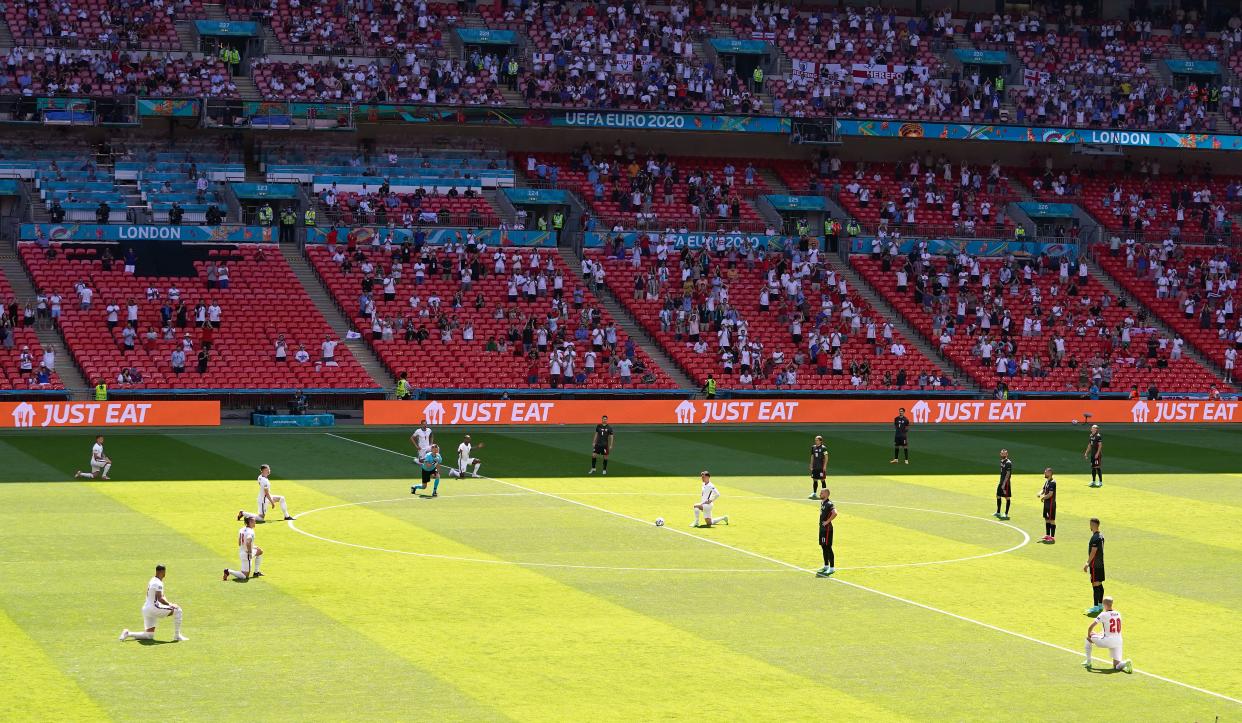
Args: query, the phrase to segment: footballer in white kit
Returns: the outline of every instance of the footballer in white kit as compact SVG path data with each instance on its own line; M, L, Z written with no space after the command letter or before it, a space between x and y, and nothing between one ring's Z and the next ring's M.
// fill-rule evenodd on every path
M112 461L106 455L104 451L104 435L98 435L92 447L90 463L90 472L88 473L79 470L75 472L75 478L93 479L98 477L104 480L110 480L109 475L112 465Z
M263 553L262 549L255 545L255 527L256 519L252 516L246 516L245 524L238 532L238 554L241 566L241 570L224 569L222 580L227 581L230 576L238 580L245 580L251 577L261 577L260 567Z
M257 479L259 490L256 505L259 512L251 513L241 509L237 514L237 519L241 520L246 517L254 517L260 522L265 521L265 514L268 507L275 507L278 503L282 511L284 520L289 521L296 519L289 514L286 499L283 495L272 495L270 482L271 468L265 464L260 467L260 473Z
M433 442L433 432L424 419L421 424L411 435L411 443L416 447L418 452L416 462L424 457L431 449Z
M1128 673L1132 673L1132 661L1123 658L1122 615L1113 609L1113 597L1107 596L1101 601L1104 611L1095 618L1088 628L1085 645L1086 658L1083 663L1084 668L1091 669L1093 646L1105 648L1110 651L1114 669ZM1096 633L1092 632L1098 625L1102 632Z
M729 524L728 516L713 518L713 512L714 502L719 498L720 494L717 489L711 481L710 471L704 470L701 474L702 485L700 502L693 506L695 519L693 527L700 528L700 514L704 519L705 523L701 527L710 527L714 524Z
M463 439L462 443L458 447L458 458L456 471L452 474L457 477L466 477L468 469L473 477L479 477L478 472L482 461L472 456L472 450L476 447L482 449L484 445L481 443L473 446L470 435L466 435Z
M180 606L171 602L165 597L163 580L166 574L166 568L162 564L155 567L155 575L148 583L142 614L144 622L144 632L132 632L125 628L118 639L124 641L131 639L152 640L159 619L172 616L174 623L174 641L183 641L188 640L181 632L183 614Z

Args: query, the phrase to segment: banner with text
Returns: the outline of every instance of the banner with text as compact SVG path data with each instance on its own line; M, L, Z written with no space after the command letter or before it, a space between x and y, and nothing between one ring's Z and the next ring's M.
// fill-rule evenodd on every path
M36 429L62 427L152 427L157 426L180 427L219 426L220 422L220 401L168 401L56 402L24 401L0 403L0 428Z
M42 238L52 241L94 241L159 240L189 242L231 243L271 243L275 241L272 227L248 226L198 226L98 224L21 224L20 239L24 241L33 241Z
M1040 400L1031 401L882 399L835 400L762 400L445 400L417 401L371 400L364 402L364 424L416 426L425 419L429 425L522 425L595 424L605 414L613 424L668 424L693 425L767 423L890 423L902 407L914 425L966 423L1003 424L1036 423L1233 423L1241 420L1238 401L1156 401L1136 400L1114 401Z
M964 124L931 122L905 122L898 120L842 120L835 120L837 133L842 136L869 137L891 137L913 139L963 140L1063 144L1096 144L1159 148L1217 150L1242 150L1242 135L1231 135L1128 130L1097 130L1056 127L1034 127L1011 125Z

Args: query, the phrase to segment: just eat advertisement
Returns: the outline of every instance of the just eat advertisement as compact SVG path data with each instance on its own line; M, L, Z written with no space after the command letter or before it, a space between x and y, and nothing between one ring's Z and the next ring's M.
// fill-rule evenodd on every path
M534 425L595 424L603 414L614 424L671 424L690 425L770 423L889 423L902 407L914 424L961 424L1069 423L1074 422L1159 424L1164 423L1229 423L1242 421L1238 401L1154 401L1140 400L1112 401L1042 400L831 400L749 399L743 400L427 400L410 401L378 400L364 401L364 422L368 425L416 425L425 420L432 425Z
M147 427L164 426L173 427L216 426L220 425L220 403L216 401L116 401L112 402L80 401L54 402L24 401L0 403L0 428L36 429L66 427Z

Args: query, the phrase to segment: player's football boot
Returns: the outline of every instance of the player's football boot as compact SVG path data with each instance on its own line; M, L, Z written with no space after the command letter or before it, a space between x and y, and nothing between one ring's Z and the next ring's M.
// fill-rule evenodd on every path
M1089 608L1084 611L1084 615L1093 618L1098 617L1098 615L1102 613L1103 609L1102 605L1096 605Z
M1132 661L1127 659L1123 663L1121 668L1125 673L1130 674L1133 670Z

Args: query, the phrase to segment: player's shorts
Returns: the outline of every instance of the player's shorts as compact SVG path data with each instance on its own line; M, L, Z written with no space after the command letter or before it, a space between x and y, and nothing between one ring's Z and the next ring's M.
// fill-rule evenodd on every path
M239 549L238 554L242 572L249 574L251 562L249 557L244 549Z
M155 628L159 619L172 616L174 610L155 607L144 606L142 609L142 614L144 622L144 628Z
M1093 468L1100 468L1102 461L1102 457L1094 456L1090 458L1090 463Z
M1055 501L1051 501L1045 500L1043 506L1043 517L1046 519L1055 519L1056 513L1056 505Z
M1101 634L1097 633L1089 636L1090 642L1095 646L1109 649L1114 660L1123 660L1123 641L1120 635Z
M811 475L812 479L817 480L824 480L826 476L826 469L815 467L811 469Z
M457 467L459 472L463 474L467 471L467 469L475 463L477 459L470 457L459 457Z
M834 532L833 527L830 525L826 528L821 527L818 536L820 546L831 547L833 543L833 538Z
M595 445L593 448L593 454L607 456L609 453L608 447L605 445Z
M903 447L908 446L908 436L898 435L894 439L894 445L896 446Z
M414 461L415 464L419 464L419 460L423 459L426 455L431 453L431 447L420 447L418 451L416 459Z
M1091 581L1093 585L1097 583L1103 583L1106 579L1105 574L1105 570L1103 566L1092 566L1089 570Z
M265 515L266 510L267 506L267 497L261 494L257 497L256 506L256 510L258 511L258 515L262 516Z
M702 512L706 518L712 518L712 510L714 506L713 504L706 504L702 506Z
M437 476L438 472L436 469L430 470L425 469L421 469L422 483L426 484L431 481Z
M996 496L1003 498L1011 498L1011 486L1010 482L1003 482L998 484L996 490Z
M97 461L92 459L91 463L91 467L92 471L97 472L102 470L108 463L103 461Z

